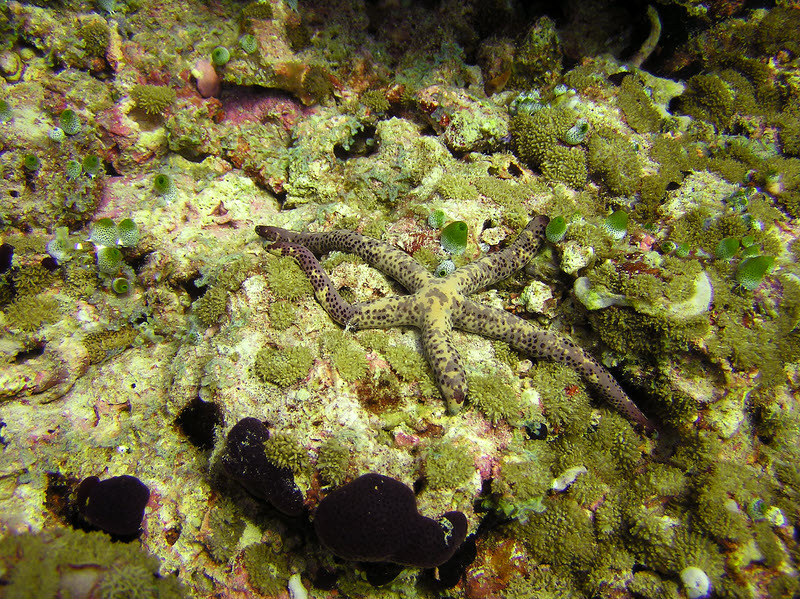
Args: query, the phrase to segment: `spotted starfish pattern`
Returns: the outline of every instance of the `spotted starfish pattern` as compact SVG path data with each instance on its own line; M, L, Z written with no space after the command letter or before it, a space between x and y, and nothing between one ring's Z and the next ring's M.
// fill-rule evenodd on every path
M469 295L506 278L529 262L543 242L548 217L535 216L513 243L501 251L491 254L458 269L444 278L436 278L405 252L384 242L364 236L351 230L339 230L321 233L294 232L272 226L256 226L256 233L271 242L270 249L279 250L282 255L294 257L309 278L319 302L334 320L351 330L411 326L420 330L424 350L433 372L435 380L450 413L458 413L468 395L466 374L451 336L454 328L506 342L515 349L534 358L547 359L563 364L575 370L606 400L612 404L639 428L649 432L653 430L652 425L611 375L599 362L569 339L538 328L509 312L484 305L469 299ZM411 294L403 296L389 296L370 301L349 304L341 296L316 257L334 250L355 254L405 287Z

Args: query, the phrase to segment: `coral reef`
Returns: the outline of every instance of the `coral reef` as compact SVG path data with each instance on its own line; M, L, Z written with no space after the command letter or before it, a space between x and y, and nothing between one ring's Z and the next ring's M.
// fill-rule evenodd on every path
M424 2L121 0L15 1L0 2L0 594L12 596L196 597L431 599L794 597L800 593L797 531L800 520L800 242L800 15L791 2L755 3L683 0L644 4L590 0L554 6L512 0ZM288 233L291 257L263 242L253 227ZM520 232L537 216L536 251L520 251ZM346 240L304 253L296 241ZM430 344L443 331L449 344L440 356Z

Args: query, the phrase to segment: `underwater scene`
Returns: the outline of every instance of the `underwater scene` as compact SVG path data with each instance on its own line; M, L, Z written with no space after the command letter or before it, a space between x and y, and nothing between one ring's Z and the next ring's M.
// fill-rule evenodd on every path
M800 6L797 1L654 0L653 4L591 0L556 3L515 0L1 0L0 16L0 598L63 599L249 598L284 599L789 599L800 597Z

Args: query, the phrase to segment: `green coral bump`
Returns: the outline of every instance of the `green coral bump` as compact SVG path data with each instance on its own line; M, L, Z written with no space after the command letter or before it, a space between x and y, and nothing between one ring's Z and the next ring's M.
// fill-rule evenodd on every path
M764 277L771 271L774 265L774 257L768 256L756 256L744 259L738 266L735 276L737 283L747 290L752 291L756 289L762 282Z
M82 166L83 171L92 177L96 175L100 172L102 166L102 162L100 158L96 155L88 155L83 159Z
M715 255L718 260L730 260L738 251L740 246L738 239L731 237L727 237L720 240L715 250Z
M81 121L73 109L66 109L60 113L59 120L61 128L67 135L75 135L81 131Z
M218 46L212 51L211 55L211 59L212 63L216 66L222 66L226 64L230 59L230 53L227 48L222 46Z
M545 230L546 239L552 243L557 243L563 240L565 236L567 228L567 222L563 216L559 216L552 219L548 224Z
M622 210L617 210L607 217L604 224L605 230L616 240L621 240L627 233L629 217L626 211Z
M97 265L100 272L104 274L115 274L118 272L121 265L123 256L121 252L118 248L114 247L103 246L98 248L96 255Z
M113 280L111 286L112 290L118 295L126 295L129 291L130 287L129 282L126 277L118 277Z
M156 194L166 196L174 195L174 183L172 179L168 174L160 173L155 176L153 183L153 189Z
M253 54L257 49L257 41L255 37L251 34L247 34L242 36L239 40L239 44L243 51L247 54Z
M26 171L31 172L35 172L40 168L41 164L39 158L34 154L26 154L23 158L22 164Z
M443 228L441 234L441 244L443 249L450 254L455 255L462 254L466 248L468 237L468 227L466 223L462 221L454 221Z
M109 218L102 218L94 223L92 227L89 239L97 246L116 246L118 237L118 232L115 223Z
M79 177L83 169L82 165L79 161L75 160L69 160L66 164L64 169L67 179L73 180Z
M430 227L436 229L440 229L444 224L446 220L446 216L443 210L434 210L428 217L427 222Z
M139 238L139 232L137 224L130 218L121 220L117 227L118 241L121 246L128 247L134 247L138 244Z

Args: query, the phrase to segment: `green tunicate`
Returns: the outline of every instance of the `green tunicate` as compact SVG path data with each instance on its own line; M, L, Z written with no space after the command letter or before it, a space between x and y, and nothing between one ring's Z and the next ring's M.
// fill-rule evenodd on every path
M690 250L690 245L686 242L681 242L676 245L675 250L675 256L683 258L688 257Z
M512 101L508 108L509 114L513 116L520 114L525 114L530 115L546 107L546 105L541 100L540 93L536 90L524 92L517 95Z
M446 277L447 276L456 270L455 264L452 260L444 260L439 263L434 270L434 276L438 278Z
M112 282L111 287L114 292L119 295L124 295L129 292L130 286L128 279L124 277L117 277Z
M93 223L89 238L96 246L116 246L118 238L118 234L117 227L111 218L103 218Z
M584 119L580 119L563 135L563 141L570 145L578 145L584 141L589 131L589 123Z
M727 237L720 240L715 250L715 255L718 260L729 260L739 251L739 240L733 237Z
M41 164L39 158L34 154L26 154L23 158L22 164L26 171L31 172L35 172L40 168Z
M65 175L68 179L72 180L77 178L81 174L83 169L82 165L79 161L75 160L69 160L64 167Z
M170 195L174 194L174 183L172 179L168 174L160 173L154 177L153 184L153 191L159 195Z
M4 123L9 121L12 117L12 112L10 106L6 100L0 100L0 123Z
M749 245L751 246L744 247L741 256L744 258L757 256L761 254L761 248L757 245Z
M605 229L615 240L621 240L626 235L627 231L629 218L627 212L623 210L617 210L607 217L604 224Z
M222 66L226 64L230 59L230 53L226 47L222 46L218 46L212 51L211 56L211 60L214 65L218 66Z
M768 256L757 256L744 259L737 268L735 276L737 283L747 290L754 291L762 282L764 277L772 270L774 263L774 257Z
M118 241L120 246L127 247L134 247L138 244L139 238L139 232L137 224L131 218L125 218L117 225Z
M446 220L446 216L443 210L433 210L428 217L427 222L430 227L436 229L440 229L444 224Z
M468 237L468 227L466 223L462 221L454 221L443 228L441 234L441 244L443 249L447 252L454 255L462 254L466 248Z
M83 171L92 177L99 173L102 167L102 162L100 158L96 155L88 155L83 159L82 164Z
M677 244L670 240L666 240L660 245L660 249L663 254L667 254L671 253L677 249Z
M66 134L61 127L53 127L48 133L48 137L55 143L62 143L66 138Z
M97 249L96 255L97 265L100 272L104 274L114 274L118 272L121 265L123 257L121 251L117 248L104 246Z
M68 135L74 135L80 132L81 128L81 123L79 118L73 109L66 109L59 114L59 122L62 130Z
M246 34L239 38L239 44L243 51L247 54L253 54L257 49L257 41L255 37L250 34Z
M567 227L566 219L562 216L558 216L551 220L546 227L545 232L546 238L552 243L557 243L563 240L565 236Z

